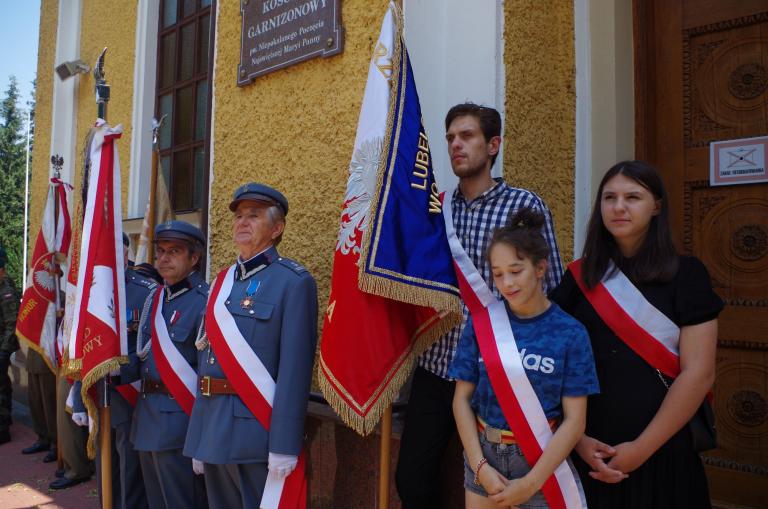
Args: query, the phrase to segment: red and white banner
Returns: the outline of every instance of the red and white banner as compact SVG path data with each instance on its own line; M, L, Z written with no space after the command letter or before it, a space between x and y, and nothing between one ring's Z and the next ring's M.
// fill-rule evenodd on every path
M616 335L649 364L671 378L677 377L680 373L679 350L679 342L680 330L678 326L651 304L623 273L611 263L603 280L592 288L587 288L582 278L582 259L571 262L568 267L582 292L600 317Z
M120 166L115 142L121 135L123 129L119 126L112 128L99 118L89 150L90 170L85 210L83 221L76 297L72 315L71 339L71 359L79 360L82 383L82 397L94 425L89 438L88 449L91 456L95 451L93 439L97 429L97 409L89 394L89 389L96 381L119 367L119 362L127 362L126 304L123 269L122 219Z
M225 302L232 290L236 265L219 273L211 289L205 316L206 331L211 347L219 361L226 376L243 402L264 428L269 432L276 384L266 368L240 332L231 313L227 310ZM275 474L269 473L260 506L261 509L297 509L306 507L307 484L305 466L305 454L302 450L296 469L288 476L281 479Z
M68 194L72 187L56 178L51 178L40 229L37 236L32 256L32 261L16 323L16 333L18 337L28 342L29 346L40 354L53 372L57 370L61 352L57 351L56 308L56 293L59 288L58 281L60 268L68 255L71 238L71 223L68 208Z
M155 293L151 312L152 328L152 351L161 379L179 405L187 415L191 415L197 388L197 374L176 347L171 339L162 313L164 289L160 288Z
M535 464L552 438L551 428L541 405L526 375L504 304L492 292L462 246L455 232L452 217L451 193L446 193L446 198L443 202L443 211L449 243L454 259L462 297L470 312L478 344L495 394L504 415L528 463ZM582 508L581 496L573 472L564 460L543 485L541 490L551 509Z

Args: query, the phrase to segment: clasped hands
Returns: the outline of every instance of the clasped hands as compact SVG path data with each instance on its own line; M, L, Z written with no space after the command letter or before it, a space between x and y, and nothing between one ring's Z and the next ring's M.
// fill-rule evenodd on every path
M478 481L488 494L489 498L500 506L506 508L511 506L514 507L527 501L535 494L538 488L528 477L510 480L506 478L490 465L486 463L481 469L478 476Z
M591 437L584 435L574 449L579 455L593 470L588 474L595 479L607 483L617 483L628 477L630 472L634 471L646 461L648 457L635 441L624 442L615 446L611 446Z

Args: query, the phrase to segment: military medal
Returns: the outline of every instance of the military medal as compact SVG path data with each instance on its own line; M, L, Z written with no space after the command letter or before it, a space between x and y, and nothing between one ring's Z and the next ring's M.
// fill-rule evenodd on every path
M241 309L251 309L253 306L255 301L254 301L253 297L260 285L260 281L256 279L250 280L250 282L246 291L246 296L240 301Z

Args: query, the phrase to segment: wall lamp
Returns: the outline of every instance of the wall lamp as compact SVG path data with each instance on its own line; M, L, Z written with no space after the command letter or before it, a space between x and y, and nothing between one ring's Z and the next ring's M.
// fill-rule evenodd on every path
M90 72L90 66L83 61L78 59L78 60L64 62L55 68L56 72L61 80L64 80L80 73L86 73Z

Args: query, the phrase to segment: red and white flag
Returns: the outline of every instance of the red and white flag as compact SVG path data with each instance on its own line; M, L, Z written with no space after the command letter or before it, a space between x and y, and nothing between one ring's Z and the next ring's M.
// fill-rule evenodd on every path
M124 265L122 235L121 183L119 161L115 142L122 134L122 126L110 127L102 120L98 119L89 151L90 170L82 233L76 297L72 315L70 346L71 359L79 361L83 400L93 424L88 444L89 453L95 452L93 441L98 428L97 408L88 391L96 381L119 367L120 362L127 362L126 304L123 269Z
M31 265L16 324L16 334L43 357L46 363L52 371L57 372L60 353L56 346L56 300L59 287L57 283L59 268L66 260L71 238L71 223L68 208L68 196L71 186L56 178L51 178L40 229L35 242Z

